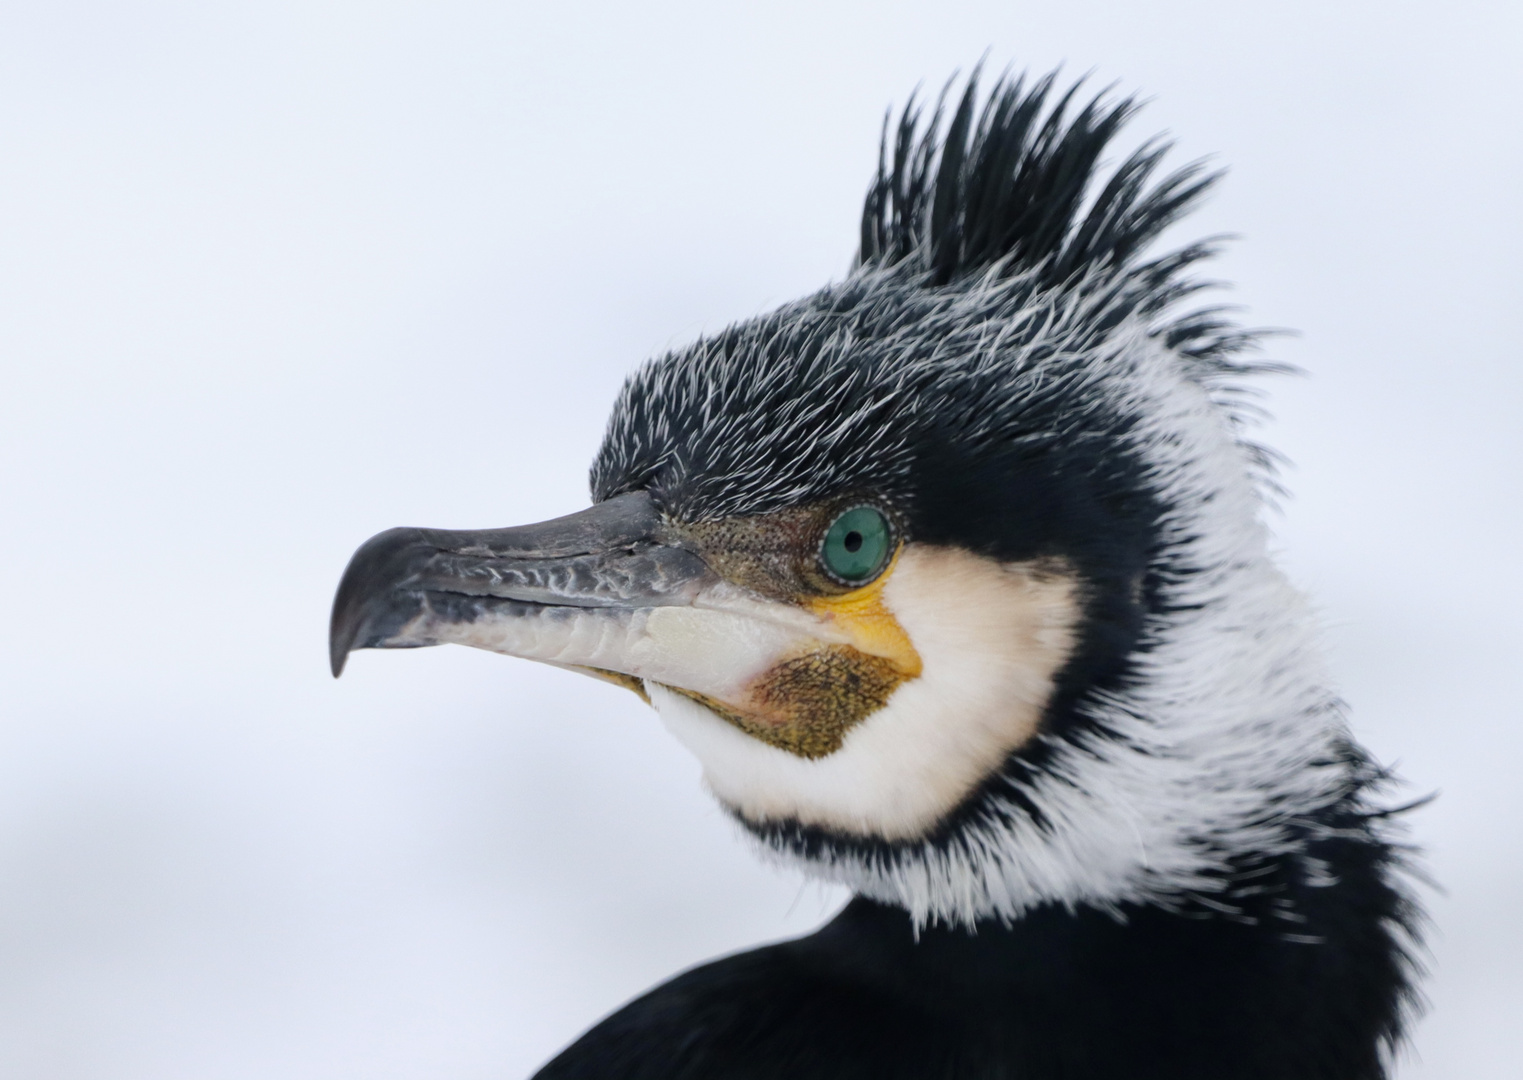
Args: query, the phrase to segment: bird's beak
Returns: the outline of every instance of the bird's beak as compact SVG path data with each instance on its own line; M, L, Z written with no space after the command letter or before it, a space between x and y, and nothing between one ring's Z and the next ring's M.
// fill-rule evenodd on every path
M820 711L808 698L811 677L833 696L831 708L861 714L876 708L905 674L862 639L861 620L839 619L807 607L770 600L725 581L667 524L644 492L619 496L577 513L531 526L468 532L399 527L377 535L357 549L338 588L331 620L330 655L333 674L341 674L349 651L364 648L408 648L454 642L603 675L643 692L653 682L696 699L771 742ZM840 703L843 665L849 666L871 700Z

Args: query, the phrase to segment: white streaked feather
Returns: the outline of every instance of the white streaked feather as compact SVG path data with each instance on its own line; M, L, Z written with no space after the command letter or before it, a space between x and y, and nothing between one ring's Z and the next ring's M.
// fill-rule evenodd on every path
M709 444L746 449L723 475L686 477L701 518L713 519L793 504L867 473L890 482L909 473L915 419L954 403L962 441L1074 438L1088 412L1117 412L1141 419L1129 438L1168 514L1162 525L1168 574L1137 663L1145 678L1109 697L1091 696L1083 706L1099 730L1072 741L1053 740L1046 769L1020 789L1046 821L1040 826L1012 799L993 798L994 813L945 845L903 843L889 856L862 857L842 847L806 857L782 839L766 849L769 856L908 909L918 922L1010 918L1043 903L1108 907L1219 890L1236 857L1295 852L1304 820L1348 790L1350 765L1338 753L1346 728L1318 656L1312 617L1269 558L1261 512L1266 488L1263 455L1240 438L1239 404L1202 363L1168 349L1137 319L1097 340L1092 330L1104 313L1104 289L1084 281L1033 293L1027 275L1000 276L998 268L958 290L916 290L905 269L863 270L842 286L864 291L858 305L912 306L892 331L865 343L842 331L825 335L817 350L846 388L870 373L851 362L856 349L872 349L874 383L858 407L822 425L823 398L798 396L794 366L758 362L757 351L774 335L820 327L831 289L742 330L752 336L727 353L705 340L679 356L656 359L635 375L656 404L643 432L621 402L611 419L602 467L613 474L633 448L673 445L666 400L697 410L696 427ZM1061 394L1070 431L1011 424L1009 407ZM920 394L959 380L996 389L968 400L928 400ZM744 756L750 743L760 759L780 752L749 739L723 751ZM676 705L680 727L699 706ZM866 776L874 762L853 763Z
M1138 332L1106 364L1102 386L1148 422L1137 432L1137 449L1150 465L1171 511L1172 559L1193 571L1164 586L1162 599L1174 611L1149 626L1150 647L1137 658L1145 677L1123 692L1088 703L1088 713L1108 734L1091 734L1075 744L1057 741L1045 771L1022 790L1048 822L1041 828L1011 802L1001 822L971 826L962 843L946 848L911 848L889 866L840 856L806 860L784 845L768 852L814 876L908 908L917 921L969 922L980 917L1014 918L1035 905L1051 902L1105 907L1215 891L1235 855L1276 855L1299 849L1294 820L1333 802L1346 787L1347 769L1335 751L1346 730L1317 654L1313 625L1304 603L1269 559L1250 464L1221 410L1175 356Z

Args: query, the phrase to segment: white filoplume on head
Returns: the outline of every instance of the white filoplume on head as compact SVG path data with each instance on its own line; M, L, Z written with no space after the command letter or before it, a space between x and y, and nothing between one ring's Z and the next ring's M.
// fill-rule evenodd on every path
M986 917L1012 918L1043 903L1102 907L1223 892L1235 858L1301 852L1299 831L1314 814L1343 796L1351 782L1344 719L1324 675L1307 606L1269 558L1256 463L1230 412L1191 371L1187 360L1139 330L1096 358L1094 386L1109 406L1138 417L1130 448L1144 460L1164 504L1159 595L1131 660L1136 676L1119 690L1080 701L1089 729L1068 739L1036 732L1047 745L1042 767L1027 777L998 776L973 819L946 843L884 836L891 843L871 849L828 844L803 852L783 832L761 833L771 855L812 875L907 908L917 921L971 922ZM994 704L995 717L942 706L939 695L958 695L999 680L987 666L981 674L925 683L925 708L944 723L989 730L1032 731L1053 673L1027 681L1025 693ZM956 784L929 784L924 790L895 792L927 812L954 809L945 799ZM918 649L936 649L914 635L952 623L949 614L922 623L906 608L902 617ZM672 713L680 738L703 728L691 709ZM710 782L724 799L742 773L737 768ZM910 684L890 702L893 716L915 698ZM772 784L787 771L774 758L755 753L773 769ZM976 604L958 604L960 618L978 618ZM982 664L995 665L1000 649L985 647ZM985 590L973 598L992 607L998 595ZM869 722L860 733L866 743L875 729ZM862 767L863 781L884 774ZM849 797L833 791L837 807Z

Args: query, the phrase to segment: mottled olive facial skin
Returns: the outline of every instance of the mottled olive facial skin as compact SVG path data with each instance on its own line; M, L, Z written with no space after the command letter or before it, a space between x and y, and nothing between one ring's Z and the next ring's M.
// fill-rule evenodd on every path
M695 524L669 523L670 534L702 557L721 577L771 599L792 603L806 603L811 597L840 595L868 585L889 566L904 534L896 515L885 505L860 497L848 497L763 515L730 518ZM864 511L882 523L882 553L868 572L854 578L832 572L824 557L833 526Z
M752 685L752 699L760 709L742 712L700 694L679 690L675 692L695 700L747 734L763 742L806 759L819 759L839 750L851 729L884 706L905 677L891 661L863 653L848 646L832 645L780 663Z

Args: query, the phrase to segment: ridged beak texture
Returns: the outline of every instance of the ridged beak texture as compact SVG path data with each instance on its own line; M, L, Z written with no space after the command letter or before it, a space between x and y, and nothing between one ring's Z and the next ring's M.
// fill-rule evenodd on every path
M769 600L720 578L678 528L666 523L645 492L619 496L575 514L524 527L476 531L395 528L377 535L357 549L338 587L330 629L330 661L336 677L353 649L413 648L453 642L611 677L636 689L652 681L700 701L750 734L807 757L832 752L851 726L880 706L902 678L912 676L874 644L882 629L870 620L843 619L808 605Z

